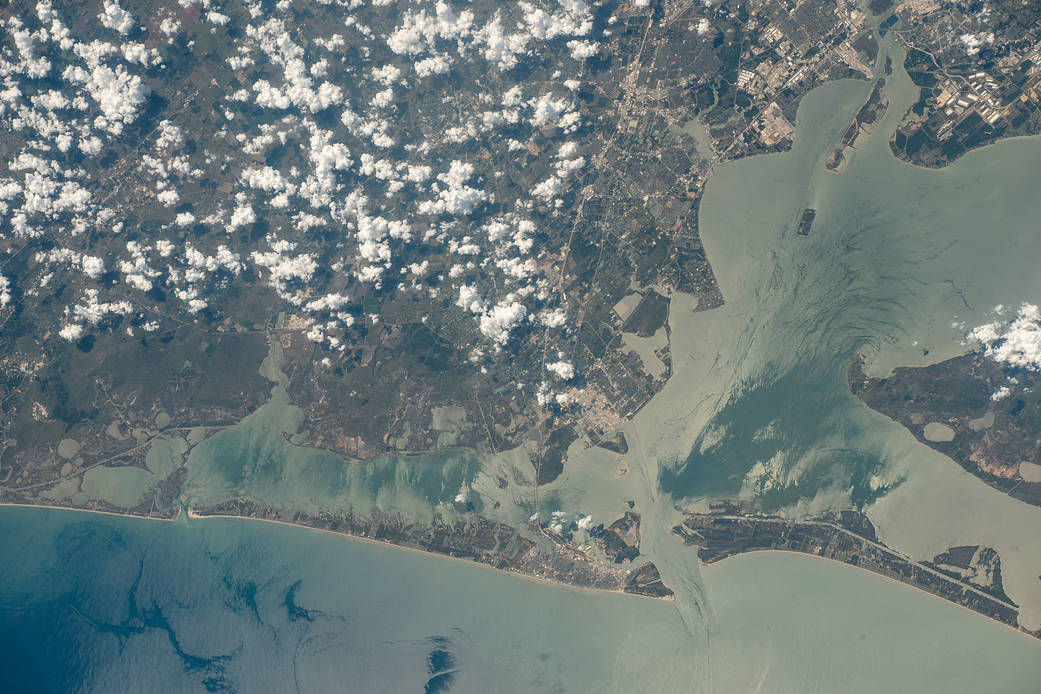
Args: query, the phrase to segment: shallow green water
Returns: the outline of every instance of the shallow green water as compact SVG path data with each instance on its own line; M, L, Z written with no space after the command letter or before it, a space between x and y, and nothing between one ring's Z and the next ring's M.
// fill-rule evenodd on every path
M184 502L204 505L242 496L311 513L323 510L352 510L367 515L374 507L425 517L437 506L448 512L454 508L453 500L474 478L481 465L480 456L466 451L452 451L420 456L386 455L370 463L352 463L337 455L320 450L290 444L285 437L296 432L302 420L302 411L290 404L281 388L276 388L272 399L240 424L218 433L193 449L188 459L189 475L182 495ZM475 509L480 510L480 497L475 497Z
M748 159L720 168L709 182L701 210L701 234L728 305L713 319L692 322L729 335L723 352L730 389L686 464L662 477L666 489L678 497L737 492L746 487L779 495L777 504L812 495L827 481L852 487L855 502L873 498L867 482L880 464L875 422L848 396L844 375L857 350L869 355L869 370L884 374L896 366L927 363L962 352L964 328L952 328L952 323L977 324L995 304L1015 305L1041 296L1041 276L1033 270L1041 243L1041 205L1036 182L1041 169L1041 140L1006 142L971 154L944 170L932 171L905 165L890 155L886 137L914 96L905 74L889 78L890 112L864 149L853 153L844 174L826 172L822 161L871 85L859 82L832 83L810 94L800 107L795 147L787 154ZM804 207L815 207L818 213L809 239L795 236L795 225ZM755 460L768 465L761 481L744 478ZM695 340L691 351L704 354L712 348L707 340Z

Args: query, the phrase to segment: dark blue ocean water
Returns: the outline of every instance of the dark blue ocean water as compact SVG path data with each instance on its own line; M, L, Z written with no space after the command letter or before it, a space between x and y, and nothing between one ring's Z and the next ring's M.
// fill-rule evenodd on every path
M0 507L0 692L388 692L579 691L611 681L610 666L627 635L618 625L679 624L669 605L619 596L582 594L454 561L294 528L247 520L217 519L165 522L67 511ZM588 629L599 636L593 640L582 635Z
M0 692L164 692L377 692L421 694L511 692L712 692L716 694L838 692L849 694L907 691L958 693L996 691L1034 694L1041 672L1038 642L920 591L841 564L787 553L755 553L714 566L706 576L705 591L710 603L704 623L684 624L673 604L648 599L573 591L451 560L301 529L236 518L164 522L58 510L0 507Z

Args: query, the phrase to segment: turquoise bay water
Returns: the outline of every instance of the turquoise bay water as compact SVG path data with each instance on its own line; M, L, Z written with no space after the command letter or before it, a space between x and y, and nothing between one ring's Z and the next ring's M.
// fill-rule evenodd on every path
M671 604L621 595L582 593L419 553L370 545L352 539L248 520L212 519L168 523L55 510L2 508L0 520L6 532L0 542L0 645L6 666L0 670L0 690L118 692L166 691L305 692L811 692L977 691L1036 692L1041 666L1034 641L935 598L849 567L807 557L767 553L733 559L706 571L706 589L715 607L717 624L705 633L690 633Z
M858 351L865 355L867 372L883 376L897 366L930 364L965 352L965 330L993 319L993 306L1041 302L1041 274L1035 270L1041 247L1041 201L1036 185L1041 173L1041 137L1007 140L970 153L942 170L928 170L899 162L889 151L888 138L918 94L905 72L898 70L886 80L889 111L867 143L854 153L842 174L827 172L823 161L872 85L844 80L813 90L800 104L795 143L791 152L742 160L719 168L708 183L699 216L702 237L727 304L718 310L690 317L677 333L690 360L676 369L678 388L660 404L688 412L674 428L685 447L655 451L661 486L679 509L715 497L752 497L768 509L794 515L853 505L864 509L879 528L883 542L922 560L958 544L983 544L999 550L1007 592L1022 608L1021 623L1036 630L1041 622L1041 510L1003 496L911 437L901 426L867 409L850 394L845 376ZM795 235L797 221L806 206L818 210L809 238ZM898 66L904 53L882 41Z
M331 452L289 444L283 435L296 433L302 419L301 410L290 404L283 389L277 388L271 400L238 425L214 435L193 449L188 460L189 475L181 494L185 502L202 506L241 496L310 513L326 510L355 510L368 515L374 507L426 518L440 504L451 508L452 499L471 483L481 466L480 456L473 452L452 450L418 456L386 455L367 463L351 463ZM481 497L471 499L474 510L481 511Z
M868 482L884 463L879 445L889 437L848 393L845 372L858 350L867 354L869 371L882 375L897 366L930 363L962 352L966 328L986 321L993 306L1041 300L1041 276L1034 267L1041 248L1041 203L1036 183L1041 173L1041 139L1011 140L971 153L943 170L927 170L902 163L889 153L888 135L917 95L905 73L888 77L889 113L863 149L853 152L842 175L826 171L823 161L872 85L848 81L829 84L809 94L801 103L795 145L789 153L746 159L720 168L708 184L700 215L702 237L728 305L715 317L701 321L704 329L726 333L725 404L701 433L686 464L664 473L664 487L676 496L736 494L749 485L777 508L830 484L852 487L854 503L870 502L879 495ZM795 224L806 206L818 210L810 237L796 237ZM745 479L753 462L761 461L768 467L761 479ZM708 339L700 335L691 349L706 353Z

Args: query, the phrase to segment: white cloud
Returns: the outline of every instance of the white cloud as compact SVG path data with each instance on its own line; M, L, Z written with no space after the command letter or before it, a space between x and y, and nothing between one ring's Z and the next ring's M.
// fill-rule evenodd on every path
M288 184L286 180L279 171L269 166L259 167L245 169L241 174L240 178L244 185L256 189L262 190L268 193L275 193L287 190Z
M533 111L530 121L531 126L537 129L558 122L568 109L568 103L566 99L554 99L550 93L546 93L539 97L528 102Z
M484 311L484 301L477 289L472 286L463 284L458 288L458 298L456 304L460 307L465 309L473 313L479 313Z
M438 180L447 187L439 191L437 200L420 202L417 210L422 214L435 214L466 215L471 213L483 202L487 199L487 195L481 190L466 184L475 174L474 165L457 160L453 160L450 165L449 171L438 176Z
M385 87L389 87L399 79L401 75L400 69L393 65L388 64L380 67L374 67L370 72L370 77Z
M573 40L566 43L572 57L577 60L583 60L595 56L600 51L600 43L581 40Z
M181 27L179 21L173 17L168 17L163 19L160 25L161 31L167 35L172 37L179 33Z
M483 57L490 62L495 63L499 70L504 71L510 70L518 64L518 56L526 54L531 35L524 33L510 33L504 28L500 14L496 13L492 20L484 27L473 34L476 43L484 44Z
M481 316L479 322L479 327L482 334L500 346L505 344L508 340L511 332L526 318L527 312L523 304L507 298L497 303Z
M992 32L975 34L968 33L960 35L959 39L963 46L967 55L974 56L986 45L990 45L994 43L995 38Z
M550 363L546 365L546 369L560 379L566 381L571 380L575 374L573 366L570 362L561 360L556 362Z
M117 0L104 0L103 8L103 12L98 15L102 25L107 28L115 30L124 35L130 32L135 26L135 21L132 15L121 8Z
M229 233L243 227L251 224L255 222L257 218L255 212L251 206L243 204L238 206L232 214L226 229Z
M297 281L305 283L311 279L318 267L313 255L305 253L292 257L286 254L295 249L297 244L282 240L275 240L271 242L272 251L268 252L254 251L250 257L255 264L268 270L270 274L271 283L282 296L287 297L286 287L289 282Z
M248 25L246 35L256 41L261 51L276 65L282 68L283 87L277 87L267 80L259 80L254 85L256 103L264 108L287 109L291 105L317 113L343 101L343 89L328 82L322 82L316 90L310 67L304 61L305 53L303 48L295 43L282 20L273 17L260 26Z
M447 74L451 68L451 59L445 56L438 55L419 60L413 65L414 74L421 78L427 77L432 75Z
M562 181L556 176L551 176L546 179L535 186L532 190L533 195L545 201L552 199L562 188Z
M206 12L206 17L207 21L213 24L221 26L225 26L230 20L229 16L214 10Z
M539 317L543 325L551 328L560 327L566 323L567 316L566 311L560 308L543 311Z
M980 344L988 357L1000 362L1037 371L1041 369L1041 311L1036 305L1025 303L1020 306L1018 313L1012 320L1005 323L994 322L978 326L969 333L969 338Z
M404 14L402 23L393 30L386 40L388 47L395 53L401 55L416 55L433 49L437 39L461 41L470 34L473 21L473 11L465 10L457 14L448 3L442 0L436 3L434 16L423 10L416 12L409 11Z
M93 256L82 256L80 260L81 269L88 278L95 279L105 272L105 268L104 262L101 258Z
M184 134L181 128L175 125L169 120L163 119L159 125L159 136L156 142L156 149L161 150L179 147L184 143Z
M123 56L127 62L139 64L147 68L160 62L160 57L158 51L147 47L139 43L127 43L122 46Z
M167 189L158 193L156 196L157 201L165 206L170 207L176 205L180 198L176 190L171 189Z
M128 301L124 300L114 302L100 301L98 289L92 288L86 288L82 302L77 304L72 309L72 314L76 319L85 321L91 325L98 325L110 315L122 316L130 314L133 310L132 304Z
M102 110L103 118L95 120L95 125L115 135L121 134L124 125L134 121L140 107L151 92L150 88L136 75L129 75L121 64L114 69L96 62L89 71L77 66L69 66L63 74L64 78L72 83L82 85Z
M80 339L85 334L85 329L83 325L79 324L69 324L60 329L59 334L60 337L70 342L74 342Z

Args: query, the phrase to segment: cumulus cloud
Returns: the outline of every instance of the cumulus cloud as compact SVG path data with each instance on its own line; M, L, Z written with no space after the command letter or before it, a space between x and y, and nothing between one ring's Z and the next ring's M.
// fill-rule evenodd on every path
M531 193L536 197L546 201L552 199L562 189L562 181L557 176L553 175L535 185Z
M969 338L981 345L985 354L996 361L1036 371L1041 370L1041 311L1035 304L1023 303L1012 320L1005 322L992 322L978 326L969 333Z
M474 34L475 42L484 46L481 53L486 60L495 64L502 71L507 71L518 65L518 57L526 53L528 44L532 37L528 34L521 32L510 33L504 26L500 15L497 13L489 23Z
M959 39L964 48L967 55L972 56L976 56L984 46L993 44L995 39L993 32L977 33L978 34L968 33L962 34Z
M83 325L70 323L61 328L58 333L60 337L70 342L74 342L80 339L85 333L85 329Z
M229 92L216 113L227 115L216 133L188 133L176 110L157 126L136 164L167 211L166 239L143 239L109 261L124 279L118 295L102 292L77 315L71 308L62 322L68 335L92 329L89 308L119 305L127 285L143 290L159 283L191 313L202 311L248 265L292 307L309 339L338 350L351 340L343 331L354 322L346 287L395 280L405 290L434 299L458 291L459 311L470 314L483 337L480 349L500 348L526 323L567 331L567 312L554 306L549 260L557 249L537 247L546 239L535 227L548 222L546 207L524 198L509 206L497 197L516 184L508 165L486 155L501 146L551 158L531 196L552 203L587 164L579 137L558 147L560 133L575 133L581 124L580 81L562 73L497 92L498 78L477 85L455 85L465 98L452 103L447 120L424 112L420 131L397 117L443 75L509 69L546 49L583 60L602 48L592 38L593 11L584 0L562 0L473 7L444 0L392 10L371 10L397 3L343 0L349 14L336 28L348 35L314 36L287 20L291 2L281 0L270 9L250 0L240 33L228 37L227 63L246 86ZM115 0L104 0L102 23L112 30L86 42L72 39L45 0L37 10L47 30L27 30L14 37L8 60L19 59L19 72L49 76L46 86L0 85L0 119L18 111L49 147L96 156L144 109L149 94L142 69L160 63L170 37L181 32L176 5L149 16L146 28ZM125 212L70 167L29 151L0 183L0 214L16 235L45 235L56 213L70 236L98 229L122 230L114 219ZM233 245L195 248L182 237L196 223L234 233L266 215L271 215L270 249L236 256ZM232 192L219 200L191 198L191 212L177 207L194 187L188 180L208 177L217 168L232 177ZM103 261L71 250L59 262L93 280L106 271ZM223 25L229 4L214 0L179 0L203 20ZM545 379L559 383L575 376L562 357L550 365ZM228 167L209 140L236 145L241 156ZM278 111L259 118L238 117L247 102ZM565 404L568 395L546 390L547 403ZM82 248L82 242L57 242L53 249ZM147 43L128 39L142 29L149 31ZM98 214L107 203L115 208L102 222ZM389 16L390 27L372 17L377 11ZM200 151L183 146L190 135ZM277 147L292 156L271 157Z
M230 20L230 16L214 10L209 10L206 14L207 21L218 26L225 26Z
M473 286L464 284L459 287L458 292L458 298L456 304L460 307L475 313L483 312L484 308L484 304L483 299L477 289Z
M159 125L159 135L156 142L156 148L159 150L178 147L184 143L184 134L182 129L169 120L163 119Z
M439 191L437 200L421 202L418 209L421 214L434 214L467 215L474 211L477 207L487 199L487 195L481 190L467 184L475 176L475 169L472 164L453 159L450 165L449 171L439 175L438 180L446 186Z
M416 62L413 67L415 75L421 78L427 77L434 75L447 74L451 69L451 59L445 56L438 55L422 59Z
M97 62L86 69L76 66L68 66L62 76L71 83L81 85L98 105L103 114L103 119L95 123L116 136L121 134L123 126L135 120L139 109L151 92L150 88L136 75L130 75L121 64L115 68Z
M566 381L571 380L575 374L573 366L570 362L561 360L546 365L546 369L560 379Z
M105 266L104 262L101 258L94 256L81 256L80 261L81 269L88 278L95 279L105 272Z
M117 0L104 0L102 13L98 15L102 25L107 28L112 29L124 35L130 32L135 26L135 21L132 15L121 8Z
M251 206L246 204L243 204L236 207L232 214L229 222L225 228L229 233L254 223L257 218L255 212Z
M425 10L405 12L401 23L387 36L386 43L393 52L400 55L417 55L434 49L437 39L460 41L470 35L473 22L473 11L465 10L457 14L448 3L441 0L435 5L435 12L432 16Z
M543 311L539 316L541 323L547 327L552 328L561 327L566 323L567 317L566 311L560 308L555 308L557 309Z
M583 60L594 56L600 51L600 43L581 40L573 40L566 43L572 57L577 60Z
M167 189L158 193L156 196L157 201L165 206L170 207L176 205L180 198L179 194L174 189Z
M124 57L127 62L140 64L145 67L149 67L157 64L161 61L157 50L148 48L139 43L129 43L122 46L122 50Z
M174 17L168 17L163 19L160 25L160 28L163 33L171 37L176 35L180 30L180 24Z
M260 107L284 110L292 106L317 113L343 101L343 89L329 82L322 82L316 87L310 68L304 60L305 50L295 42L283 21L275 17L259 26L249 25L246 34L256 42L260 49L272 63L282 68L283 86L277 86L266 80L258 80L254 85L255 101Z
M133 306L129 301L123 300L112 302L100 300L99 291L95 288L87 288L81 301L72 308L71 313L74 318L94 326L100 325L110 316L124 316L130 314L133 310Z
M527 311L525 306L518 301L507 298L497 303L480 316L479 325L481 333L498 345L504 345L509 339L511 332L526 319Z
M292 297L286 294L288 284L295 281L305 283L310 280L318 268L318 264L312 254L305 253L294 256L289 255L296 247L295 243L282 240L271 240L272 251L266 252L254 251L249 258L258 266L267 269L270 274L270 280L273 287L283 296L292 299L296 302L296 297Z
M287 190L288 184L286 180L279 171L269 166L244 169L240 178L245 185L252 188L262 190L268 193L275 193Z

